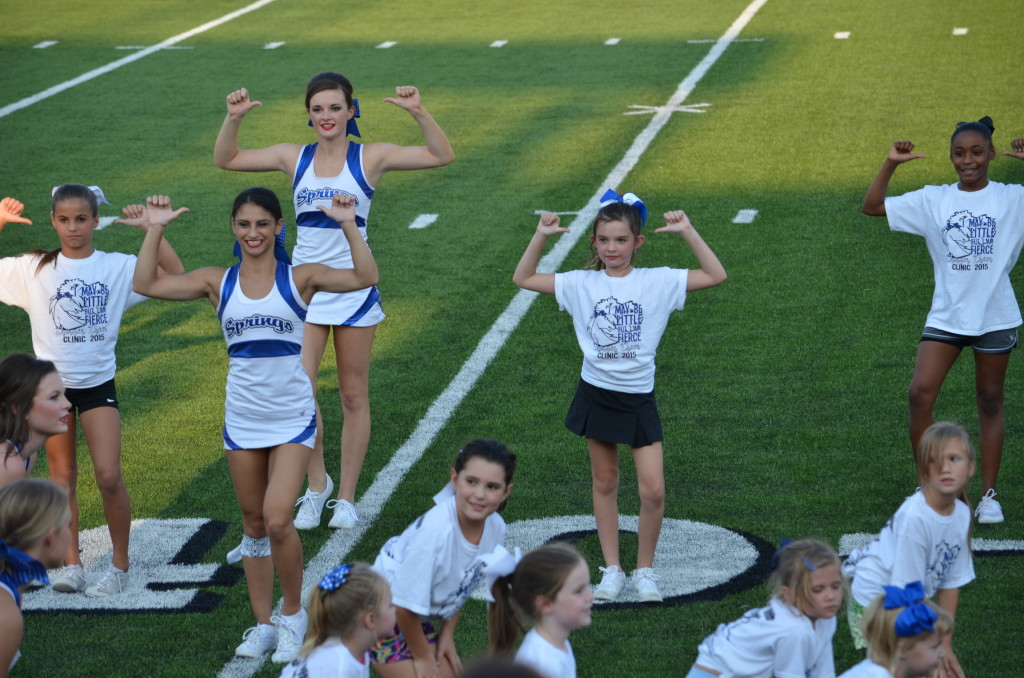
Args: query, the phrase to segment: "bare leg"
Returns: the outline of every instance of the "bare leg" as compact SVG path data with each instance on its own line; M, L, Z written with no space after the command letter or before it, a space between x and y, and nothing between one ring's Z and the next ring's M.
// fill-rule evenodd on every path
M303 342L301 352L302 364L312 385L314 399L316 402L318 377L318 372L330 331L330 326L305 323L303 333ZM309 457L307 472L310 489L315 492L321 492L326 489L327 475L324 461L323 440L323 421L318 402L316 406L317 430L315 445Z
M113 565L124 572L129 568L128 548L131 516L131 504L121 468L121 432L119 411L112 407L98 407L79 414L81 425L93 460L96 480L99 489L113 547Z
M594 511L599 539L606 566L619 566L619 546L617 496L619 481L618 454L617 444L587 439L592 469Z
M76 490L78 473L76 453L76 417L74 411L68 411L68 431L50 437L45 444L47 463L50 479L67 490L71 515L70 528L71 539L65 561L69 565L76 564L81 566L78 531L79 523L79 513Z
M340 394L344 418L341 439L340 477L338 498L354 502L357 485L368 447L371 427L369 395L369 371L376 326L366 327L334 327L334 341L337 357Z
M263 450L228 450L227 457L230 472L243 519L243 531L246 536L260 540L268 535L263 513L263 503L267 487L269 455ZM243 557L243 565L251 606L259 624L269 624L273 606L273 563L270 557Z
M269 452L268 482L263 500L263 516L270 539L272 560L282 591L283 598L282 613L287 616L295 614L301 610L301 593L303 570L303 555L301 542L293 523L292 510L300 493L309 455L309 448L297 443L286 443L272 448Z
M975 352L976 372L976 392L980 434L980 450L982 477L982 495L990 489L995 489L1002 455L1004 439L1004 384L1010 353L996 354L987 354Z
M912 448L912 455L916 458L917 445L923 432L933 423L933 407L945 378L955 362L961 351L960 347L942 342L925 340L920 342L917 355L914 374L908 391L909 407L909 431Z
M632 450L637 471L640 500L640 508L638 532L638 545L637 568L652 568L656 548L663 522L665 487L663 464L663 447L660 441L648 446Z

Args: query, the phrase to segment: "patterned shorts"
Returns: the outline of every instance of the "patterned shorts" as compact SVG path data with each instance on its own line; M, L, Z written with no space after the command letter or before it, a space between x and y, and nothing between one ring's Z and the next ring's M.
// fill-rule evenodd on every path
M852 596L849 596L847 609L849 626L855 648L862 650L867 648L867 644L861 626L861 620L865 611L865 607L855 600Z
M377 644L369 651L371 663L390 663L413 659L412 654L401 631L396 623L393 635L379 640ZM421 626L429 644L437 644L439 633L432 622L424 622Z

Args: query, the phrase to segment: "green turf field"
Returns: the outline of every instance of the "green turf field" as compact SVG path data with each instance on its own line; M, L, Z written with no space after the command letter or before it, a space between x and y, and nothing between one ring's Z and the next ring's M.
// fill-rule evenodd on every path
M229 173L214 167L211 154L229 91L243 86L265 104L245 118L241 147L314 140L301 107L305 83L316 71L337 70L352 78L361 103L363 140L419 144L418 128L403 111L380 101L397 85L414 84L455 147L456 162L440 170L388 175L374 200L369 238L379 265L386 320L378 329L370 381L374 428L359 493L397 483L346 558L372 560L381 544L428 507L462 441L479 435L504 440L521 459L507 523L589 513L590 479L584 443L561 426L581 363L570 320L549 296L537 299L435 437L422 437L421 420L517 293L510 276L536 225L535 210L580 211L598 194L653 118L643 107L662 107L748 6L748 0L654 0L631 4L591 1L320 3L278 0L6 115L1 109L129 55L223 17L245 6L246 0L116 2L3 2L0 51L0 194L21 198L36 226L9 225L0 236L0 256L58 246L47 217L51 186L70 181L101 185L116 207L162 192L192 210L167 230L186 267L232 264L228 212L237 191L261 183L288 197L285 175ZM659 351L657 391L666 435L666 518L730 528L762 545L810 535L837 545L844 534L876 532L916 484L906 432L905 394L932 288L931 265L921 239L889 232L885 220L862 216L859 203L893 139L910 138L927 157L897 171L892 194L956 180L946 156L953 124L991 114L999 151L1024 132L1019 2L994 0L981 9L970 3L767 0L701 78L615 187L644 197L658 227L661 212L683 208L729 272L723 286L694 294L669 325ZM189 556L212 572L241 535L240 521L221 446L226 350L210 305L152 301L130 310L121 329L118 383L124 423L124 468L135 519L209 519ZM185 612L29 614L16 676L275 676L278 668L229 662L242 633L252 622L244 581L225 566ZM969 677L1008 678L1019 675L1024 524L1024 386L1018 357L1007 375L1006 452L999 480L1006 523L975 528L975 536L1018 543L974 558L978 579L962 591L954 646ZM581 676L680 676L689 669L701 638L768 597L762 563L720 590L660 607L596 609L592 626L571 636ZM958 421L978 435L970 355L951 371L935 415ZM319 394L325 415L329 470L336 475L340 419L333 353L322 364ZM651 236L639 256L639 266L691 266L695 261L679 238ZM28 319L20 309L0 306L0 355L31 349ZM465 659L484 651L485 605L472 600L464 610L456 641ZM83 529L105 525L84 447L79 491ZM98 249L136 252L142 237L132 229L111 225L94 237ZM624 455L620 511L635 516L638 505L633 466ZM989 168L994 181L1024 183L1024 163L999 156ZM858 661L842 618L834 642L839 673ZM407 442L425 450L403 477L384 467ZM307 562L333 540L326 527L302 534ZM597 578L598 539L584 535L579 542ZM560 269L582 268L589 250L579 241ZM715 544L664 540L674 550L715 549ZM411 231L407 225L424 213L440 215L431 227ZM636 540L625 534L622 549L629 569ZM758 210L753 223L732 223L743 209Z

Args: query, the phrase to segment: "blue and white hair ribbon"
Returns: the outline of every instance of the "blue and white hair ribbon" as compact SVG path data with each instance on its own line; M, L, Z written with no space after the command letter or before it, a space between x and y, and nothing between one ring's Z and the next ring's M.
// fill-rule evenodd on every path
M438 493L434 495L433 500L435 504L440 504L447 500L455 497L455 492L453 482L448 482Z
M274 255L276 260L291 266L291 260L285 247L285 238L287 226L283 223L281 231L275 238L274 247ZM234 245L233 255L240 260L242 256L240 244L236 241Z
M516 546L514 553L510 553L504 546L498 545L491 553L480 555L475 559L483 564L482 572L486 582L486 597L489 602L495 602L492 592L493 587L498 578L512 574L522 557L521 550Z
M773 572L777 567L781 552L793 541L783 536L780 540L780 547L773 553L770 563L770 567Z
M640 213L642 226L645 225L648 214L646 206L640 198L632 193L627 193L621 196L616 193L613 189L608 189L601 198L600 206L603 207L609 204L616 203L624 203L632 206L638 209Z
M106 198L101 188L97 186L88 186L88 188L95 196L99 204L111 204ZM51 196L52 198L61 186L54 186L51 192Z
M354 116L347 121L346 130L346 136L353 136L361 138L361 135L357 126L356 119L360 117L360 111L358 99L354 98L352 104L355 110ZM308 127L314 127L312 120L308 120Z
M0 577L7 583L11 585L17 603L20 608L20 595L17 588L27 585L34 580L49 586L49 581L46 569L40 562L22 551L7 544L4 540L0 540L0 560L4 564L0 569Z
M321 579L318 585L319 589L330 592L336 590L347 581L348 575L352 568L352 564L342 564L328 571Z
M924 586L919 580L909 584L904 588L889 586L883 586L885 593L884 608L890 610L902 607L906 608L897 617L895 624L895 632L898 637L905 637L914 636L926 631L935 632L934 623L938 616L928 605L923 602L925 598Z

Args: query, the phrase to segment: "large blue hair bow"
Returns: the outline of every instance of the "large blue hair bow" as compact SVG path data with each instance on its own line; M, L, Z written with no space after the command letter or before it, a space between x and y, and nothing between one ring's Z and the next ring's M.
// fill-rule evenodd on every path
M613 203L624 203L632 206L638 209L640 213L642 226L645 225L648 214L646 206L640 198L632 193L627 193L621 196L616 193L613 189L608 189L601 198L601 207Z
M342 564L327 572L321 579L318 585L320 589L328 592L336 590L345 583L352 568L352 564Z
M14 595L16 604L20 607L20 595L18 588L26 585L35 580L45 585L49 584L46 568L38 561L20 550L10 546L4 540L0 540L0 560L4 566L0 568L0 579L9 584Z
M903 588L890 586L883 586L885 593L884 608L888 610L904 607L897 617L895 625L895 629L897 637L907 637L917 635L926 631L934 631L934 626L937 616L933 610L923 602L925 597L924 586L920 581L915 581Z

